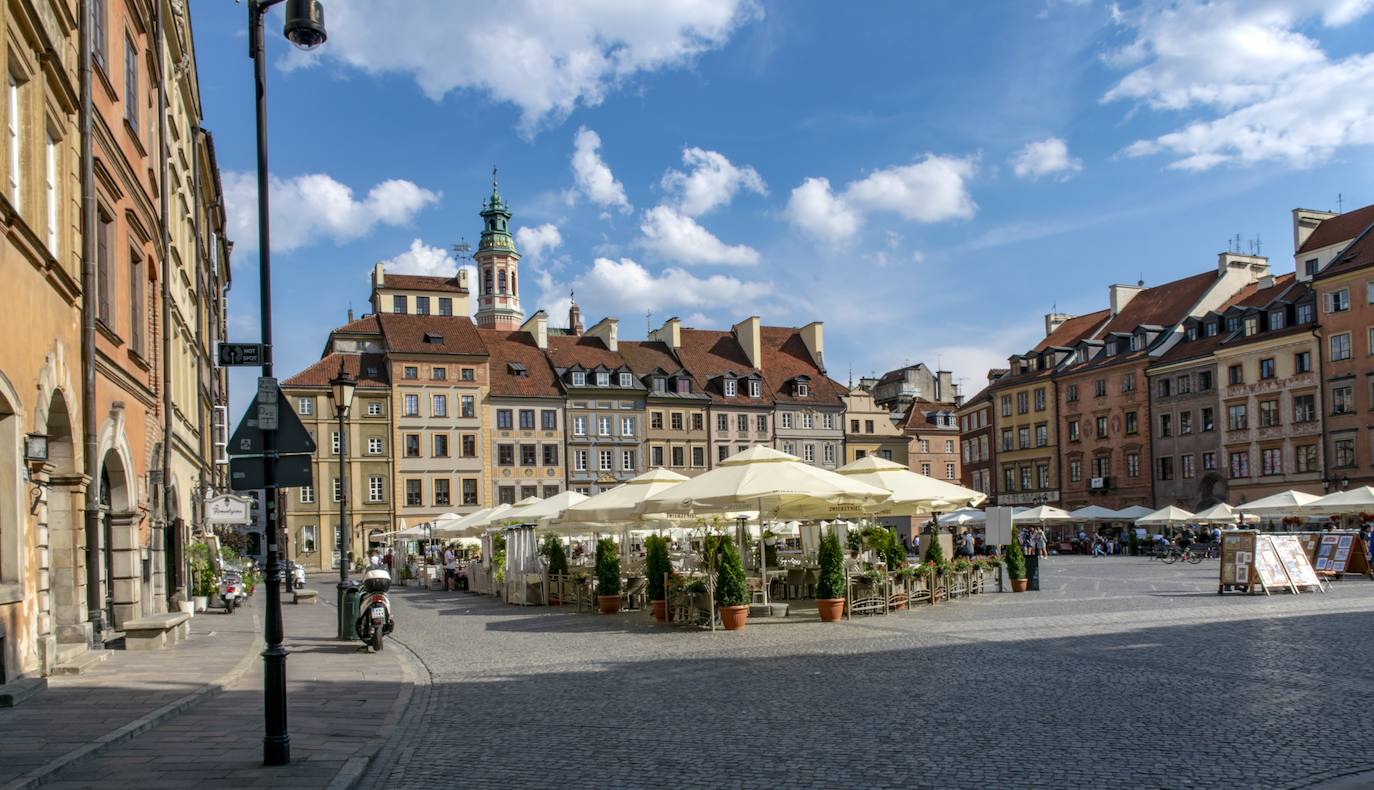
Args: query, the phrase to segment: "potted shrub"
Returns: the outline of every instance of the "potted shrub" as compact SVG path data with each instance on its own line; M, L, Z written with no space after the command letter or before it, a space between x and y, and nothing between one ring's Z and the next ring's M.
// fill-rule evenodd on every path
M667 621L666 592L665 577L672 572L667 539L658 535L651 535L645 539L646 558L647 588L653 613L657 621L663 622Z
M204 543L197 542L191 545L192 596L196 611L207 611L209 598L216 593L216 581L210 546Z
M1028 583L1025 556L1019 541L1013 540L1006 548L1004 561L1011 584L1012 591L1017 593L1026 591Z
M1138 556L1139 552L1139 537L1137 532L1132 528L1128 534L1128 549L1131 556Z
M938 530L933 530L928 533L929 543L925 552L923 559L925 563L939 566L944 564L945 560Z
M888 529L887 534L887 541L883 551L883 555L889 571L894 571L904 565L906 561L906 551L894 529Z
M619 611L621 586L620 565L617 548L612 538L602 538L597 543L595 559L597 600L599 611L603 614L613 614Z
M539 553L545 559L548 576L559 576L566 575L568 571L568 558L561 539L556 534L546 533L543 538ZM554 589L550 593L550 605L561 605L561 596L554 591L561 589L558 585L552 585Z
M749 611L748 602L749 600L744 571L740 557L733 543L725 542L721 544L718 560L716 591L716 602L719 608L722 623L725 630L743 630L747 622Z
M816 600L818 612L823 622L836 622L842 617L845 603L846 581L843 563L843 554L838 535L833 530L821 539L818 551L819 575L816 591Z

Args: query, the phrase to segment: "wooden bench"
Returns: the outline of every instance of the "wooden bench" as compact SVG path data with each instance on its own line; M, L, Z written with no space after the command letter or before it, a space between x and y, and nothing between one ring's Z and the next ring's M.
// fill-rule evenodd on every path
M313 605L317 603L318 594L316 590L310 589L300 589L294 591L293 600L293 604L302 605Z
M122 629L125 634L125 649L130 650L154 650L177 644L180 641L189 637L190 623L190 615L184 612L149 615L123 624Z

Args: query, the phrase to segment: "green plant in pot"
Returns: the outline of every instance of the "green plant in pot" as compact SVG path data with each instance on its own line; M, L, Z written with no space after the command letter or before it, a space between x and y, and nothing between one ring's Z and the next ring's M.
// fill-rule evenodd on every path
M568 574L568 558L562 540L556 535L550 533L545 535L539 552L546 560L549 575L557 575Z
M819 575L816 591L817 608L823 622L837 622L843 615L847 585L844 569L843 551L838 536L834 531L830 531L821 540L818 551Z
M1006 548L1004 559L1013 592L1025 592L1028 584L1027 578L1026 561L1023 550L1018 540L1013 539Z
M190 551L191 558L190 562L192 577L192 594L197 610L202 611L206 609L209 597L213 596L216 591L216 576L210 547L206 543L197 542L192 544Z
M906 562L906 550L894 529L888 529L887 534L887 542L883 552L884 559L890 572L899 568Z
M596 588L598 607L602 614L613 614L619 611L621 586L620 565L617 546L610 537L600 539L597 543L595 556Z
M740 556L733 543L725 542L719 548L716 593L716 602L719 607L722 623L726 630L742 630L747 623L749 598L744 571Z
M666 596L666 577L672 571L667 538L657 535L651 535L645 539L647 586L652 609L656 620L663 622L667 620Z
M943 565L946 561L941 543L939 539L940 535L938 530L933 530L927 534L928 545L924 554L923 561L928 564L933 564L937 566Z

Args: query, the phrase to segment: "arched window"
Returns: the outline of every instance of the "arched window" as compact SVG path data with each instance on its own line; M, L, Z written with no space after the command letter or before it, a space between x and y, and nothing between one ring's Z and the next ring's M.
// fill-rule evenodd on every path
M498 285L499 293L503 294L507 293L506 271L502 271L498 273Z
M518 290L516 286L516 274L513 270L510 274L510 279L511 293L514 295L518 295Z
M484 275L484 295L490 295L493 293L492 284L492 272L490 269L486 269Z

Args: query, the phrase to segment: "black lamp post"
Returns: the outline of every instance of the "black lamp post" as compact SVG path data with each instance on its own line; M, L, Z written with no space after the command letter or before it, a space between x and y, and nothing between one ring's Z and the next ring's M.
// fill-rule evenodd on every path
M347 571L351 546L351 532L347 514L347 505L350 492L348 470L348 439L345 421L348 415L357 383L346 369L342 358L337 376L329 382L329 396L333 404L338 422L340 479L338 543L339 559L339 580L337 585L338 621L337 639L347 639L347 624L345 620L344 594L348 584Z
M263 431L263 441L267 552L264 669L264 703L265 731L263 745L264 764L270 766L290 764L290 740L287 724L285 650L282 646L283 634L281 602L282 571L278 546L279 517L275 471L275 438L272 431ZM254 60L256 115L256 134L261 342L265 348L261 376L270 381L273 376L271 290L265 78L264 17L268 9L284 0L248 0L250 57ZM284 36L300 49L312 49L324 43L326 37L322 7L318 0L287 0Z
M1324 495L1329 491L1331 483L1330 478L1322 477L1321 483L1323 490Z

